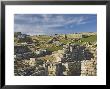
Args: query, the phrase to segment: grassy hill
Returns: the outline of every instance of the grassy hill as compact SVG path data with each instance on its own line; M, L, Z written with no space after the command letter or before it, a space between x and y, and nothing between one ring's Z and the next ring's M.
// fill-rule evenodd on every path
M19 39L19 40L16 38L14 38L14 42L16 43L25 42L32 41L30 42L35 42L35 43L40 45L36 45L35 48L37 48L37 47L41 49L46 49L50 51L57 51L63 49L63 46L57 46L53 43L48 44L50 43L47 42L51 39L53 39L53 36L43 35L39 35L41 36L32 36L28 37L25 39ZM60 35L58 39L60 43L65 44L70 43L79 44L83 44L85 42L96 42L97 40L97 35L92 35L84 38L80 38L80 39L75 41L74 39L70 39L70 38L65 39L64 37L60 37Z
M93 35L91 36L90 36L86 38L82 38L81 40L85 42L93 42L97 40L97 35Z

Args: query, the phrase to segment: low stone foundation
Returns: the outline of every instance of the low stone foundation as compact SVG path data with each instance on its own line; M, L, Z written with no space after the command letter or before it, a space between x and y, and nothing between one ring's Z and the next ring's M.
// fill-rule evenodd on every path
M96 60L92 60L94 59L90 60L85 60L81 61L81 76L96 76L97 72L96 74L97 70L96 68L98 67L96 67L97 63Z

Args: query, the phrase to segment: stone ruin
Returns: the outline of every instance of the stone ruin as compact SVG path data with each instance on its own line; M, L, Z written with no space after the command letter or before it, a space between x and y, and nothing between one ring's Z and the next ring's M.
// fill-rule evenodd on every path
M66 45L65 45L63 49L64 51L62 62L64 66L65 65L67 71L65 71L65 75L76 76L81 76L79 75L84 76L96 76L97 72L97 67L96 69L97 63L96 48L92 48L90 49L82 45L83 46L72 44L73 45L70 44Z
M93 48L89 47L92 49L87 48L84 46L72 44L67 44L69 45L65 45L62 51L64 52L57 51L59 52L57 53L62 55L61 61L60 59L58 62L58 60L52 63L51 64L50 62L48 66L45 66L45 67L47 70L48 75L51 76L96 76L97 72L97 68L96 67L97 63L96 58L97 60L96 53L96 48ZM48 63L47 64L45 63L44 65L47 65ZM58 58L57 56L56 58Z
M96 54L97 56L96 46L93 45L93 44L89 46L88 44L88 46L80 45L72 44L68 44L63 47L63 50L59 50L56 56L56 61L50 62L46 61L43 65L44 66L42 66L37 69L35 69L36 71L31 70L35 73L32 73L32 76L96 76L97 74L97 58ZM29 62L30 66L34 67L35 63L35 59L31 58ZM29 71L28 75L30 73ZM58 56L59 55L61 56Z

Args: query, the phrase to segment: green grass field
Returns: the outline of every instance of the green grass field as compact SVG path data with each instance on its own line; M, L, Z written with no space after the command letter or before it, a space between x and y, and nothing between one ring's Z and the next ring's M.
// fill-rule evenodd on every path
M47 42L54 37L46 36L41 36L43 35L39 36L35 36L31 37L32 36L28 37L33 40L34 39L38 40L39 45L34 47L39 47L41 49L46 49L53 52L54 51L62 50L63 48L63 46L57 46L54 44L53 43L49 44ZM85 38L82 38L78 41L74 41L74 38L73 40L71 39L66 39L62 38L61 40L59 37L59 42L63 43L64 44L70 43L77 44L81 45L82 44L85 42L96 42L97 40L97 35L93 35ZM16 38L14 38L14 41L17 45L17 42L20 41ZM41 42L42 40L43 42L44 43Z
M92 42L97 41L97 35L92 35L92 36L85 38L80 39L84 42Z

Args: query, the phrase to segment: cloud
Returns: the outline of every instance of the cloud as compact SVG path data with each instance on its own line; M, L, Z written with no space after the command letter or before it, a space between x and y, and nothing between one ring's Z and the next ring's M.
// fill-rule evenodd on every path
M55 30L55 28L65 28L69 26L70 26L71 29L74 28L75 25L83 25L88 23L89 22L88 19L89 16L87 15L88 16L84 15L79 15L79 16L72 14L74 15L70 14L72 15L64 14L15 14L14 21L16 22L14 23L15 27L14 26L15 31L20 31L24 33L32 33L30 34L39 33L43 33L41 34L47 33L51 30ZM58 29L61 30L63 29Z
M33 24L37 23L41 21L42 20L38 19L40 18L35 15L27 14L15 14L14 18L15 17L14 19L16 24L18 23L18 24L22 23L23 24Z
M73 23L74 24L78 24L83 23L83 21L87 18L83 17L68 17L68 18L63 15L54 15L46 14L42 14L40 18L40 15L35 15L37 16L33 15L28 15L30 14L26 15L15 15L15 23L21 24L19 23L24 22L24 24L37 24L35 25L39 24L38 25L40 24L46 26L46 24L48 28L50 25L50 27L54 26L52 27L57 26L62 26Z
M48 33L46 29L44 31L44 27L40 26L36 25L38 26L33 26L25 25L21 24L23 25L17 24L14 25L15 32L20 32L33 35L38 34L42 34L42 35L46 33Z

